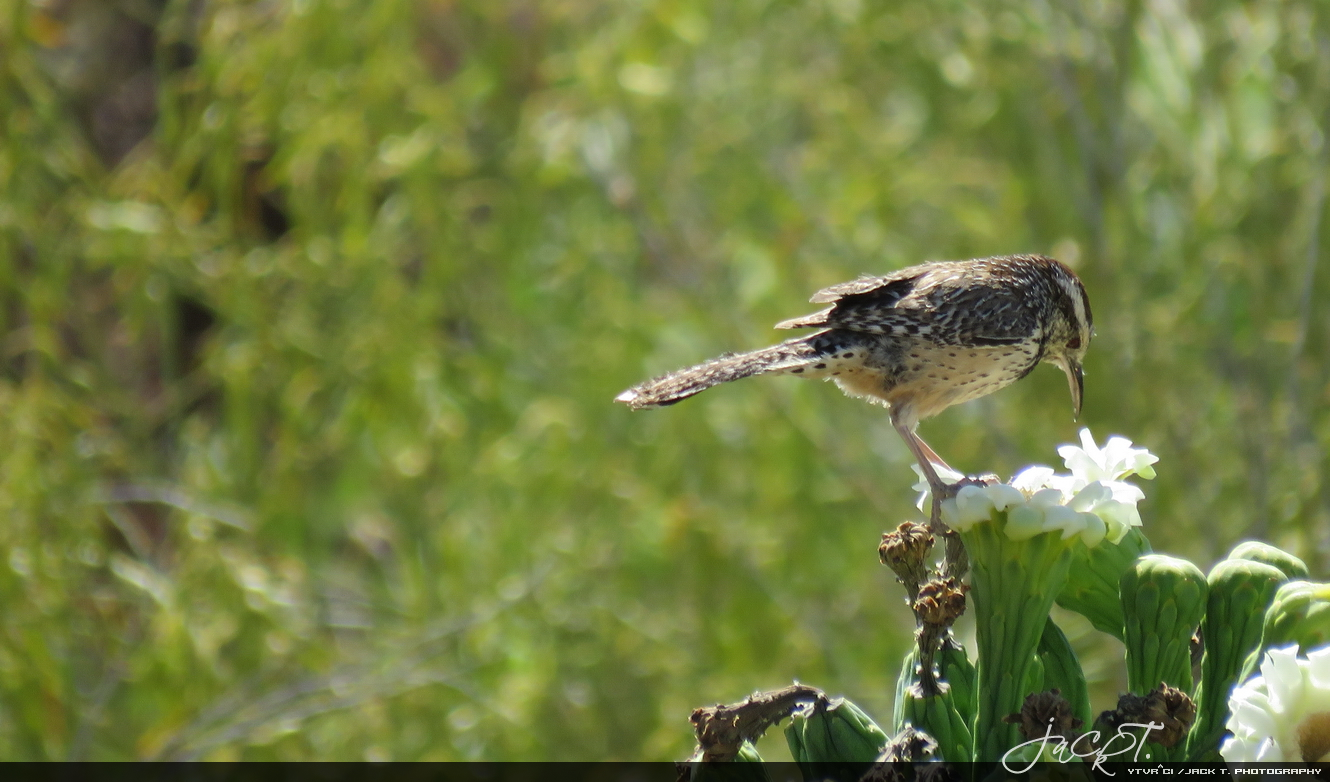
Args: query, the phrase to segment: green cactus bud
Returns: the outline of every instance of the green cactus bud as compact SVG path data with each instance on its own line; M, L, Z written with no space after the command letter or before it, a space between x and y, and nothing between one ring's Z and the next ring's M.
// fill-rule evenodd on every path
M1202 625L1204 648L1202 679L1197 691L1197 718L1188 738L1186 757L1197 760L1217 751L1228 716L1228 695L1237 683L1246 659L1259 644L1263 618L1278 589L1287 579L1281 570L1265 562L1243 558L1231 558L1218 562L1207 577L1209 588L1206 613Z
M939 692L926 696L918 685L908 688L904 698L905 724L923 732L934 738L938 745L936 755L938 759L968 761L973 755L973 738L967 718L957 707L953 695L954 689L946 683L939 683Z
M1309 572L1303 561L1295 556L1264 542L1256 541L1246 541L1237 545L1226 558L1231 560L1236 559L1258 562L1272 566L1280 570L1290 580L1307 579Z
M958 712L964 716L968 724L972 724L975 712L976 696L975 683L976 671L963 646L949 631L941 640L935 658L937 680L951 685L951 697ZM917 646L911 646L903 659L896 685L893 716L890 726L892 735L899 734L905 725L904 698L908 689L919 682L919 655Z
M1057 689L1062 697L1072 706L1072 715L1089 725L1091 716L1087 682L1077 658L1065 634L1050 618L1046 623L1037 652L1043 664L1044 674L1041 689L1046 690Z
M744 741L737 755L729 762L704 762L701 747L681 766L686 764L688 782L771 782L764 763L752 742ZM681 768L680 779L684 778Z
M1137 558L1152 551L1150 544L1139 528L1132 528L1117 545L1106 541L1093 548L1082 545L1075 548L1067 582L1057 597L1058 605L1086 616L1098 630L1123 639L1123 613L1118 591L1121 575Z
M1304 653L1330 642L1330 584L1304 581L1290 581L1279 587L1265 614L1259 646L1248 657L1241 676L1243 682L1258 670L1263 651L1296 643Z
M859 779L886 746L889 738L865 713L848 699L816 700L803 711L795 713L784 732L792 756L808 779L832 779L853 782ZM813 769L809 764L819 764Z
M1163 682L1190 694L1192 687L1190 641L1205 612L1208 589L1206 579L1199 569L1186 560L1160 555L1146 555L1134 562L1123 574L1120 581L1120 597L1123 609L1129 690L1143 696Z

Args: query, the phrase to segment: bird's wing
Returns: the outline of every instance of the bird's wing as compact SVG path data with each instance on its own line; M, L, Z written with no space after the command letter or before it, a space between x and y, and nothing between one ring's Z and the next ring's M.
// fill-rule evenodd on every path
M1038 317L1032 302L1016 288L999 280L980 286L963 284L949 278L940 282L920 298L928 302L929 319L934 337L939 343L995 347L1020 344L1030 339L1038 327Z
M925 264L898 270L890 274L881 276L862 276L855 280L830 286L819 291L810 298L811 303L830 303L857 296L872 296L876 299L881 299L884 306L889 306L894 301L908 294L917 280L938 264Z
M822 289L811 300L817 303L829 302L833 305L817 313L781 322L776 328L827 327L866 333L911 336L928 336L944 344L966 344L993 346L1017 344L1027 338L1034 327L1034 314L1029 305L1014 288L994 279L990 284L976 285L967 273L966 264L942 262L910 267L882 277L866 277Z
M810 301L814 303L834 303L831 307L818 312L778 323L774 328L783 329L810 327L848 327L842 320L854 310L889 310L910 294L919 278L927 271L927 265L906 268L885 276L864 276L854 280L824 288L812 296Z

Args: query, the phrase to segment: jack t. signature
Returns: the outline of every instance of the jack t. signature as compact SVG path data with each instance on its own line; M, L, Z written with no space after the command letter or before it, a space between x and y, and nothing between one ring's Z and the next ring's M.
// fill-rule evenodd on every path
M1101 765L1105 760L1132 752L1131 762L1140 762L1139 754L1150 732L1164 727L1162 723L1123 723L1117 727L1117 733L1100 747L1100 731L1092 730L1068 742L1066 738L1052 733L1051 720L1045 736L1016 745L1006 752L1001 759L1002 766L1009 773L1020 774L1030 770L1045 754L1045 749L1060 762L1065 763L1075 759L1093 758L1092 769L1101 771L1108 776L1116 776ZM1025 767L1013 768L1010 762L1011 754L1025 747L1040 744L1040 752ZM1118 750L1113 747L1121 738L1127 744ZM1136 728L1145 728L1139 734L1130 731ZM1084 747L1078 747L1084 738L1089 740Z

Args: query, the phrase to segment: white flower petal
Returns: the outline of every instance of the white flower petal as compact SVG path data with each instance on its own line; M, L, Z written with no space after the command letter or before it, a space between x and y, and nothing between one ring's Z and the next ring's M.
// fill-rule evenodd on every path
M1063 457L1064 463L1074 476L1082 478L1087 482L1107 477L1101 466L1092 455L1087 453L1083 450L1074 446L1063 446L1058 449L1059 455Z
M1098 503L1112 498L1112 489L1101 482L1097 481L1087 485L1074 495L1066 505L1076 511L1087 511L1093 509Z
M1272 738L1264 738L1259 745L1253 761L1259 763L1282 763L1288 760L1285 755L1284 748Z
M931 493L929 485L921 467L916 462L911 465L919 480L911 487L916 491L922 492L916 501L916 505L922 512L931 502ZM943 467L935 464L934 467L940 480L948 484L954 484L965 478L963 474L949 468Z
M1282 713L1297 710L1304 685L1303 677L1298 662L1296 645L1284 648L1269 650L1260 667L1261 675L1265 680L1271 709L1277 713Z
M1011 485L1000 483L987 486L985 492L997 511L1005 511L1014 506L1025 503L1026 499L1024 494L1017 488Z
M1132 484L1119 481L1109 481L1104 483L1110 490L1114 500L1133 505L1141 501L1145 498L1144 492L1138 487Z
M1062 493L1064 502L1068 500L1090 483L1082 477L1074 475L1054 475L1048 479L1048 487L1057 489Z
M1307 654L1308 666L1307 665L1310 681L1319 689L1330 690L1330 645L1313 651Z
M959 490L955 498L957 523L966 529L975 523L988 520L991 516L994 506L984 487L976 485L966 485Z
M1047 482L1054 474L1054 470L1050 467L1039 465L1034 465L1026 468L1014 476L1011 481L1011 486L1027 495L1031 495L1038 491L1047 487Z
M1251 736L1256 735L1270 735L1277 729L1277 723L1273 716L1267 699L1263 693L1246 692L1244 698L1235 701L1231 695L1230 704L1231 712L1229 729L1234 731L1235 735Z
M1111 501L1097 505L1093 512L1105 523L1107 538L1114 544L1120 543L1130 529L1127 513L1121 511L1121 506Z
M947 526L960 531L966 530L972 525L967 523L962 525L958 519L958 512L956 498L947 498L942 501L941 506L941 519Z
M1050 488L1038 491L1033 494L1028 501L1029 505L1034 508L1045 509L1053 507L1061 507L1064 498L1062 492L1057 489Z
M1236 736L1231 736L1223 742L1220 751L1222 757L1229 762L1237 763L1250 762L1250 758L1248 756L1247 743L1238 739Z
M934 464L933 467L939 479L948 484L953 484L965 478L964 474L949 468ZM926 478L922 469L918 463L911 463L911 467L920 480L914 484L914 488L918 490L925 491L929 488Z
M1081 531L1081 523L1076 512L1062 505L1055 505L1044 509L1044 521L1042 527L1044 531L1061 531L1064 540Z
M1091 512L1100 517L1109 527L1109 538L1116 543L1128 532L1130 527L1142 525L1136 506L1109 499L1095 505Z
M1027 540L1043 532L1044 514L1040 509L1027 505L1018 505L1008 510L1008 519L1005 531L1008 538L1015 541Z
M1079 534L1083 543L1087 546L1093 548L1106 538L1108 530L1106 523L1097 515L1090 513L1081 513L1082 521L1082 529Z
M1143 448L1133 448L1130 440L1120 436L1114 436L1109 439L1104 449L1104 468L1111 473L1113 478L1118 479L1135 474L1147 479L1153 478L1155 473L1151 465L1158 461L1158 457Z

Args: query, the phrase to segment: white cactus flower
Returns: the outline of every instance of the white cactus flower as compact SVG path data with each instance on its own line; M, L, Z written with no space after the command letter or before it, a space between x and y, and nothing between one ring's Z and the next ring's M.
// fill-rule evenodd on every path
M1225 727L1234 734L1224 742L1219 751L1227 762L1297 762L1314 763L1330 761L1330 646L1321 647L1300 658L1297 645L1268 650L1260 667L1260 673L1234 689L1229 699L1230 718Z
M1131 441L1119 436L1111 437L1102 449L1097 446L1089 429L1083 427L1080 432L1081 447L1066 445L1059 447L1058 452L1073 475L1086 483L1097 481L1116 481L1135 474L1146 480L1156 477L1152 465L1159 459L1146 449L1133 448Z
M1052 467L1037 464L1021 470L1008 483L974 484L961 487L954 496L942 502L942 521L961 532L992 517L994 511L1008 513L1007 536L1020 541L1046 531L1059 531L1065 540L1077 535L1092 548L1104 539L1118 544L1131 528L1142 524L1137 505L1145 496L1139 488L1121 479L1134 475L1153 479L1156 456L1121 437L1112 437L1100 450L1088 429L1080 430L1081 446L1066 445L1057 449L1072 474L1057 474ZM921 492L917 505L924 512L931 501L929 487L918 465L911 465L921 478L913 487ZM938 466L939 478L952 485L964 478L963 474Z

